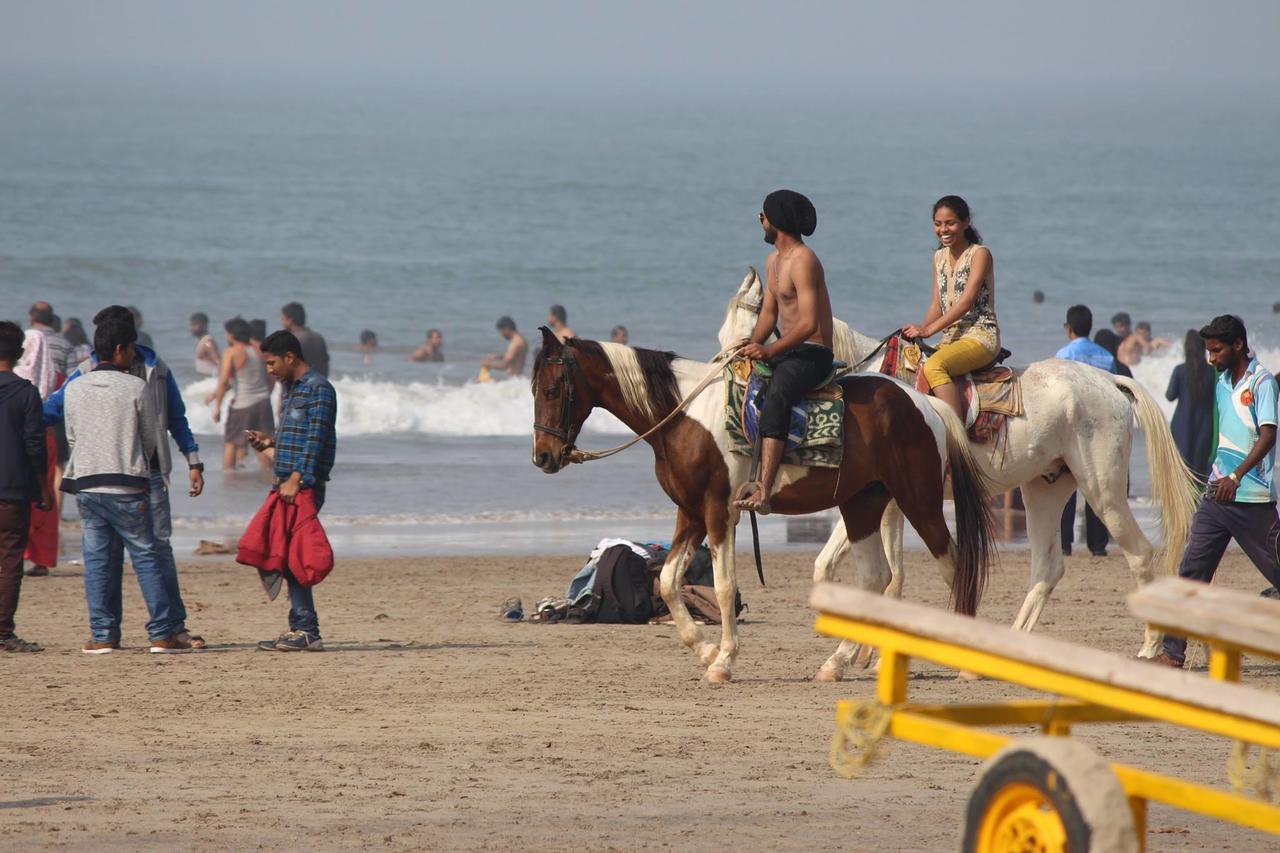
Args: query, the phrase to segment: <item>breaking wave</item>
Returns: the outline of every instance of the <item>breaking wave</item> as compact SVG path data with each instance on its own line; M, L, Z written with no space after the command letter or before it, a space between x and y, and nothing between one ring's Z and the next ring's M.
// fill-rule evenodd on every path
M425 382L405 382L368 378L342 377L333 381L338 399L337 432L344 437L376 435L409 434L447 437L526 436L532 433L533 401L527 382L516 380L459 385ZM182 390L193 432L204 435L222 434L222 424L213 420L211 407L204 402L216 385L215 379L205 378L188 385ZM608 412L595 411L584 426L584 433L626 435L630 431Z

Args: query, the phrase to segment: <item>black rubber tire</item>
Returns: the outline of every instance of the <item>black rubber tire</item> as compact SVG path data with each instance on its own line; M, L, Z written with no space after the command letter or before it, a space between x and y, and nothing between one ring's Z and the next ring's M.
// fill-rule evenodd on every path
M966 853L977 853L978 834L992 797L1010 783L1025 783L1040 790L1058 813L1066 832L1068 853L1089 853L1093 851L1136 853L1140 848L1133 819L1123 787L1106 762L1091 747L1068 738L1050 737L1030 737L1017 740L991 758L984 766L967 806L962 849Z

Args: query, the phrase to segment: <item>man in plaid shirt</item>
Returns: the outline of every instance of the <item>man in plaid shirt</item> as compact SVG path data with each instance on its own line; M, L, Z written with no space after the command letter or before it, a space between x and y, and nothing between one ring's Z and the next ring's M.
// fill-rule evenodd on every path
M249 430L248 438L255 450L273 453L275 485L282 500L291 504L302 489L312 489L318 510L323 506L327 481L334 463L336 447L336 395L330 382L303 360L300 342L290 331L277 331L263 340L261 347L267 370L282 383L281 413L274 438ZM285 572L291 606L288 632L275 639L259 642L258 649L271 651L323 651L312 588L301 585L289 572Z

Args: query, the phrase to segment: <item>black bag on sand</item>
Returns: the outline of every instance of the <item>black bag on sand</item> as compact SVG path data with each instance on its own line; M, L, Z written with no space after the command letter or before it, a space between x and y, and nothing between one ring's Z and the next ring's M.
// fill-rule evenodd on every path
M653 585L646 560L626 545L613 545L599 557L592 593L591 613L587 614L587 620L605 623L645 624L656 614L652 593Z

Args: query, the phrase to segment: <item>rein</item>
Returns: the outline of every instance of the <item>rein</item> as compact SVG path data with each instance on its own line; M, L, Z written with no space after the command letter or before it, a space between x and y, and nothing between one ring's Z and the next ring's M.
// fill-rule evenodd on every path
M569 448L568 461L577 464L606 458L628 449L663 429L711 384L719 377L723 370L723 364L735 356L744 344L736 344L718 352L712 361L713 368L701 382L667 415L647 431L618 446L602 451L581 450L574 446L575 432L567 436L563 431L534 423L534 429L561 438ZM571 367L565 373L564 381L566 386L562 417L562 423L569 423L572 407L573 383L569 381L569 374L577 368L576 360L566 346L564 359L546 359L549 364L562 363Z

